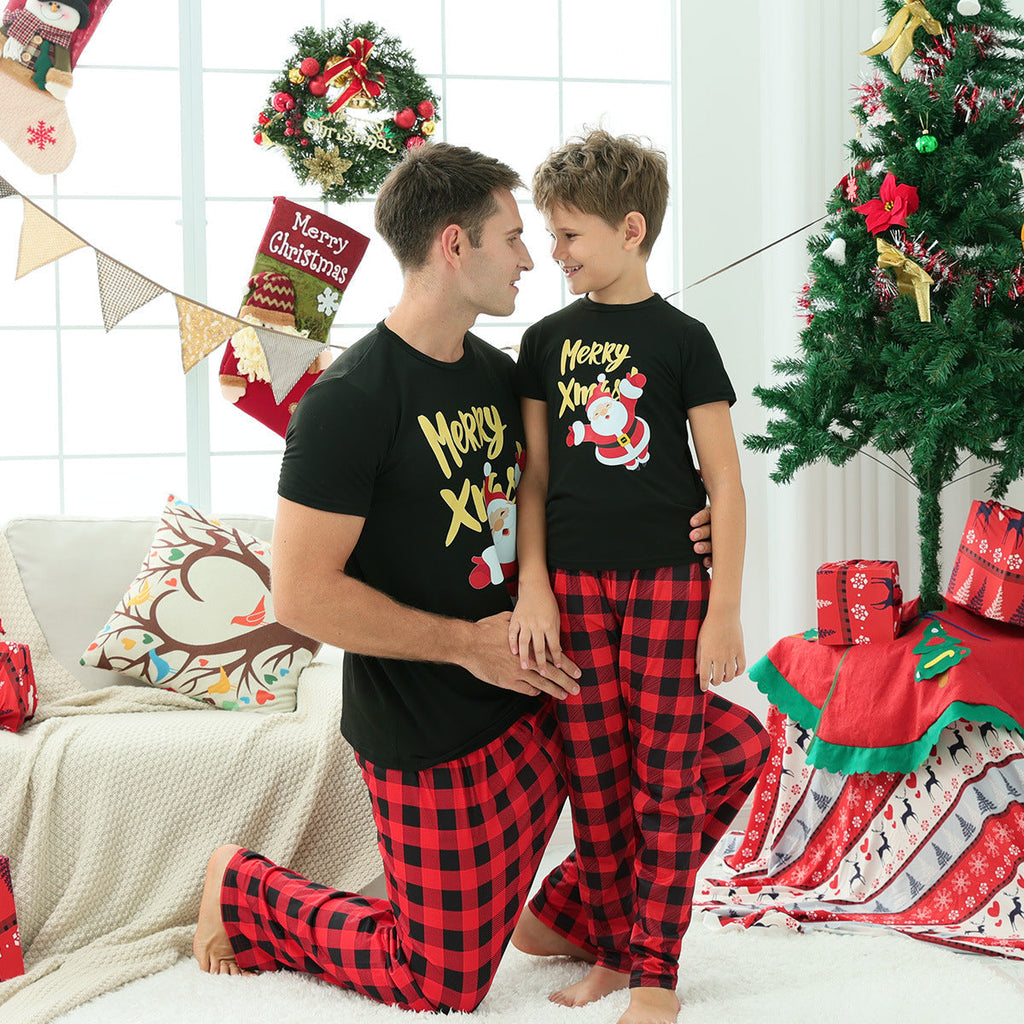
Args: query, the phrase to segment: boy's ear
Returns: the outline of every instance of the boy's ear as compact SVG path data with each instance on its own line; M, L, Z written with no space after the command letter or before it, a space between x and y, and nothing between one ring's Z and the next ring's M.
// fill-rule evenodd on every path
M630 211L623 220L625 247L628 251L638 248L646 236L647 229L645 216L638 211Z

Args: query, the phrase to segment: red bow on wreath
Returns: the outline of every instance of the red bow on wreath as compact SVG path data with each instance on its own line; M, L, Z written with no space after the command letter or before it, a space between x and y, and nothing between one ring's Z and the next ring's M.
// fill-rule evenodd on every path
M385 82L383 74L371 74L366 67L365 61L374 46L373 42L359 36L347 45L351 56L336 63L325 72L324 79L329 82L340 74L348 80L348 85L335 102L329 106L329 112L333 113L350 102L354 97L362 93L372 99L378 97L382 93Z

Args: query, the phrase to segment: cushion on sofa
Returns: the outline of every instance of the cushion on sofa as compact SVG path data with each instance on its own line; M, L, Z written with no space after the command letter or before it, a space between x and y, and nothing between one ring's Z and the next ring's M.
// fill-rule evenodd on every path
M110 618L83 653L81 663L139 678L150 685L172 690L227 710L290 711L294 708L298 673L311 661L320 644L285 627L274 619L270 586L270 545L246 532L208 518L192 506L171 496L141 568L118 602Z

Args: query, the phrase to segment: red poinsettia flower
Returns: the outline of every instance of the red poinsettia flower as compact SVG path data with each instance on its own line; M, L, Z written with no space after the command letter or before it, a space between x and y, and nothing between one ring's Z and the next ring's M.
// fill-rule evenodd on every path
M854 208L858 212L867 216L866 227L871 233L876 235L895 224L906 226L906 217L916 211L919 206L918 192L916 187L896 182L894 174L888 173L881 186L878 197Z

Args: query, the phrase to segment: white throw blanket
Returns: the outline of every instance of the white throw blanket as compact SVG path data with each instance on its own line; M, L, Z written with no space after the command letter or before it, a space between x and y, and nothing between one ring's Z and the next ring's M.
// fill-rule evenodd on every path
M339 666L313 663L299 678L297 711L269 716L217 710L167 691L118 685L87 692L51 655L23 591L8 544L0 535L0 614L9 635L30 645L41 701L35 720L16 735L0 731L0 853L9 856L27 974L0 985L0 1017L8 1024L44 1024L92 997L164 968L189 953L208 855L219 845L230 841L254 849L318 881L349 890L361 889L381 871L368 798L350 748L340 737L341 683Z

